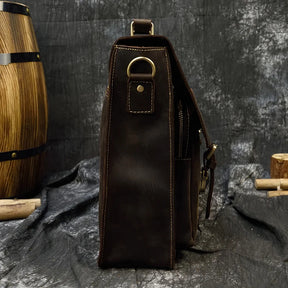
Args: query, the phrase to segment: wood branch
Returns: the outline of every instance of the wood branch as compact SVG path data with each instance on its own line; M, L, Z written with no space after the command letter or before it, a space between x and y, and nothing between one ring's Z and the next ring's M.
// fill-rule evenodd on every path
M34 203L36 208L40 207L41 205L41 199L37 198L33 198L31 199L0 199L0 207L4 205L10 205L21 204L30 203Z
M28 217L35 209L35 203L27 202L29 203L10 204L4 204L0 206L0 220L5 220L20 219Z
M267 196L268 198L273 197L284 196L288 196L288 191L280 190L276 190L278 191L268 191Z
M270 171L271 178L288 178L288 153L284 153L282 154L273 154L271 158Z
M278 187L284 190L288 188L288 179L279 178L281 179L276 178L278 179L256 179L255 182L255 188L259 190L265 190L274 189L278 189Z

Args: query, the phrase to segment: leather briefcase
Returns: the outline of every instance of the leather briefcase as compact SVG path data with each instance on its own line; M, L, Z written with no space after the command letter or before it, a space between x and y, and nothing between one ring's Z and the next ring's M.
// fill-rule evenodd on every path
M104 101L101 124L100 150L101 160L99 210L100 250L98 262L100 267L140 267L173 269L175 260L175 249L188 247L194 244L198 223L198 200L199 190L205 190L208 176L210 181L206 212L206 218L209 214L214 181L215 157L214 152L217 146L210 142L202 117L197 105L195 97L186 80L171 44L166 37L153 35L154 26L150 20L134 20L131 25L131 36L119 38L112 47L109 69L109 84ZM207 149L204 153L202 170L200 166L200 134L201 130L204 137Z

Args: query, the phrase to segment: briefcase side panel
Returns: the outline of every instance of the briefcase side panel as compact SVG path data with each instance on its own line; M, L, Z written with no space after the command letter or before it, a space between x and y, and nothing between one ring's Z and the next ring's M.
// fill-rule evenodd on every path
M171 69L166 47L129 47L115 45L111 60L110 94L107 141L103 179L101 179L101 196L100 239L101 245L99 259L99 266L104 267L140 267L173 268L175 256L174 205L174 119ZM131 61L137 57L147 57L155 64L156 70L154 80L153 101L153 109L146 111L150 113L131 113L127 107L130 86L126 68ZM149 83L148 87L153 87Z
M108 119L109 111L109 98L110 90L107 86L106 92L103 103L100 130L100 183L99 204L99 224L100 235L104 235L103 234L101 230L103 229L102 225L103 221L103 212L105 196L104 197L105 189L105 181L106 163L107 159L106 158L107 150L106 152L107 143L108 123L109 123Z

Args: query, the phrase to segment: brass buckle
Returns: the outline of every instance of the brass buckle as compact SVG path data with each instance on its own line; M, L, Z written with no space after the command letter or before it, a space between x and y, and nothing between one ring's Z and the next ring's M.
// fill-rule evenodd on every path
M132 61L128 64L127 69L127 76L129 77L131 76L131 72L130 71L131 67L135 62L143 60L147 62L151 65L152 71L152 78L154 77L156 72L156 68L154 62L150 59L146 57L140 56L141 57L137 57L131 60Z
M207 188L208 180L208 173L203 167L200 173L200 184L199 191L201 192L205 192L206 186Z
M133 24L134 26L134 21L132 21L130 27L130 35L133 36L135 35L135 31L134 28ZM151 28L149 32L150 35L154 35L154 25L152 21L151 24Z
M206 158L208 160L212 157L216 150L218 146L217 145L213 143L211 149L208 154Z

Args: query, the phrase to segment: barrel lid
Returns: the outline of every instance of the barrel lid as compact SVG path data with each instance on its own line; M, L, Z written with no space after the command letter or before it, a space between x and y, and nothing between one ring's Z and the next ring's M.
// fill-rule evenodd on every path
M8 12L16 14L20 14L28 16L30 16L30 11L28 6L21 3L8 1L0 1L0 12Z

